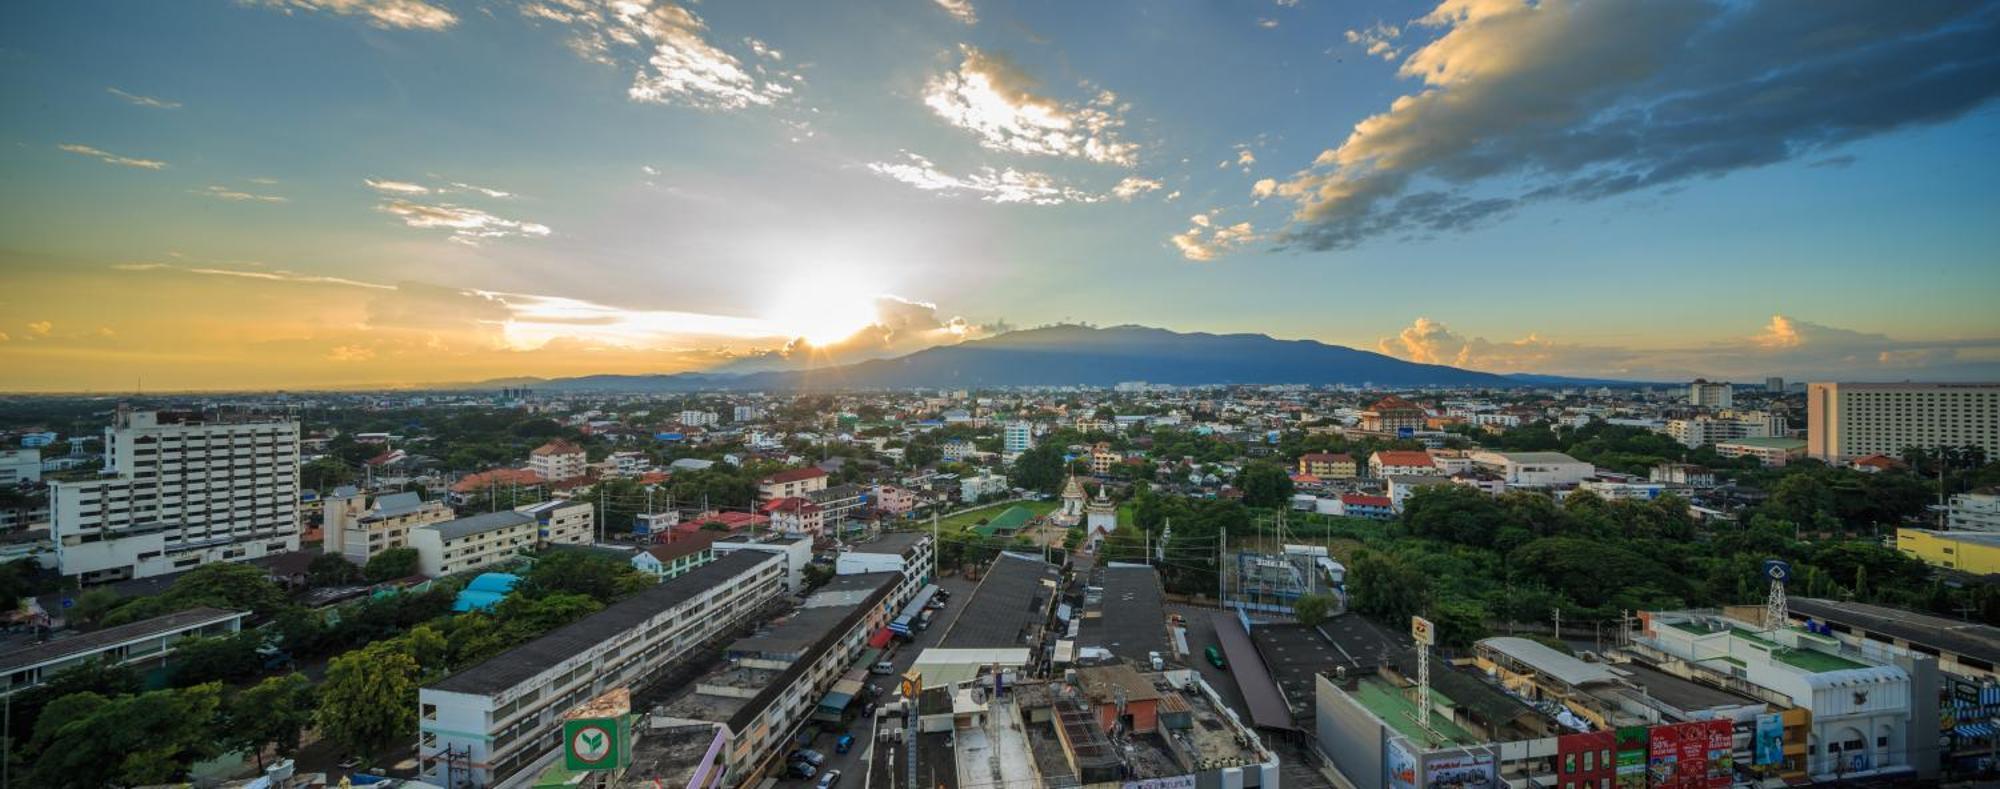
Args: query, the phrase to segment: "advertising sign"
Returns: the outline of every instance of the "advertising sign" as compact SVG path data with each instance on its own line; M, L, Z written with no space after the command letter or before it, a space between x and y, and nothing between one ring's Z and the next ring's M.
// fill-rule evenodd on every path
M1435 630L1433 624L1423 617L1413 616L1411 620L1411 634L1416 643L1423 646L1430 646L1435 644Z
M1733 758L1731 754L1731 725L1728 720L1700 721L1655 726L1650 729L1649 755L1647 769L1650 786L1680 789L1708 789L1728 786L1733 772Z
M1386 784L1393 789L1415 789L1418 785L1418 762L1415 754L1406 740L1398 738L1389 740L1385 745L1385 770L1387 774Z
M1461 752L1436 753L1428 758L1425 765L1425 789L1486 789L1497 786L1497 764L1493 754L1485 752Z
M563 737L566 768L573 771L611 770L624 766L627 752L622 721L617 718L578 718L564 722Z
M1753 763L1760 766L1778 764L1783 761L1783 726L1781 713L1768 713L1757 716L1754 740Z
M1701 723L1706 739L1707 786L1716 789L1722 789L1731 785L1734 779L1733 724L1727 720L1712 720Z
M1649 750L1648 728L1641 726L1629 726L1616 729L1616 785L1621 789L1647 789L1647 765Z

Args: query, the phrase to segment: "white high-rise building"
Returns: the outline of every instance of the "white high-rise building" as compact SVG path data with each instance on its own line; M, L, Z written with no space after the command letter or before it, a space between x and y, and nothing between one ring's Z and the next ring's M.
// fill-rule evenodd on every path
M1032 425L1024 420L1006 424L1003 435L1003 453L1009 457L1021 454L1033 447Z
M1830 462L1878 454L1899 458L1905 449L1976 446L1984 449L1988 458L2000 457L2000 383L1810 383L1807 390L1808 456Z
M1733 386L1727 382L1709 382L1703 379L1697 379L1688 386L1689 404L1696 407L1725 408L1733 408Z
M105 464L99 480L50 482L52 535L61 574L96 583L180 572L209 562L245 560L299 549L299 427L294 421L209 420L199 413L120 411L105 432Z

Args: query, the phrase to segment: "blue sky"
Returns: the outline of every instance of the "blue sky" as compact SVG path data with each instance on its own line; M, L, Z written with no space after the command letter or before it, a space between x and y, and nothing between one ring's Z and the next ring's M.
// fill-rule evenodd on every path
M0 12L0 234L0 363L0 389L119 387L137 370L172 388L339 385L844 361L1060 320L1305 337L1483 369L1645 377L1992 377L2000 367L2000 156L2000 11L1993 4L1521 2L1010 3L984 0L827 3L382 0L254 0L247 2L15 4Z

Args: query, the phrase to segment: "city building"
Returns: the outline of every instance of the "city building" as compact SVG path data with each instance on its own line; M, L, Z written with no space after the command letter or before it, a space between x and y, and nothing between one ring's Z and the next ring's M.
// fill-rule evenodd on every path
M683 410L678 415L677 421L681 424L688 427L704 427L716 425L720 422L719 415L713 412L696 410Z
M240 631L248 612L199 607L162 616L14 648L0 653L0 695L8 695L39 684L69 668L100 661L113 665L130 666L142 675L155 675L168 666L177 643L189 637L227 637Z
M1733 386L1727 382L1710 382L1703 379L1697 379L1688 386L1688 401L1691 406L1718 409L1733 408Z
M1448 487L1454 484L1450 478L1432 475L1392 475L1386 478L1388 497L1391 503L1392 512L1400 514L1404 509L1408 498L1418 490L1427 487Z
M1870 642L1890 644L1937 657L1939 670L1945 674L1961 677L1975 685L2000 685L2000 627L1853 601L1792 597L1789 601L1789 617L1798 622L1825 625L1823 632L1849 646L1859 648Z
M1788 431L1783 417L1760 412L1731 412L1713 415L1705 414L1683 419L1671 419L1664 425L1663 432L1681 444L1691 449L1744 438L1782 436Z
M595 511L589 502L557 499L518 507L517 511L534 518L537 524L537 539L542 545L553 544L588 545L596 542Z
M806 498L790 497L769 501L759 511L768 518L773 529L780 533L800 535L816 539L825 532L825 516L823 509Z
M891 597L898 601L906 601L912 598L923 585L932 583L935 573L935 547L929 534L922 532L886 532L869 541L852 545L836 556L835 569L837 575L852 575L893 572L901 574L903 580Z
M551 481L564 481L584 476L587 471L587 456L582 448L568 440L556 439L548 442L531 451L528 466L529 470L542 480Z
M774 554L747 552L723 557L615 603L605 609L423 687L419 690L419 778L440 786L494 786L557 757L563 712L614 687L645 688L700 644L754 616L782 592L783 561Z
M1368 463L1370 476L1377 479L1398 475L1438 475L1434 460L1427 452L1408 450L1382 450L1371 454Z
M715 541L710 548L719 557L742 550L779 556L784 570L784 583L788 592L795 592L805 588L804 570L813 561L813 540L804 536L772 533L759 535L747 534L734 534Z
M838 534L848 522L863 512L869 502L869 489L852 483L846 483L810 493L805 497L820 509L825 528Z
M1009 422L1005 427L1003 433L1003 456L1011 458L1032 449L1034 445L1032 427L1030 423L1022 421Z
M1593 464L1581 461L1561 452L1507 452L1479 451L1469 455L1475 465L1497 472L1509 487L1550 487L1574 485L1597 474Z
M1963 531L2000 532L2000 492L1989 490L1953 494L1947 512L1947 525L1950 530Z
M1819 382L1807 385L1808 456L1831 463L1872 454L1899 457L1910 448L1980 447L1989 458L2000 457L2000 383L1867 383Z
M1298 465L1299 473L1309 475L1323 479L1351 479L1357 476L1357 464L1353 457L1345 453L1307 453L1300 456Z
M1010 490L1007 476L991 473L981 473L960 478L960 501L970 504L987 497L1006 493Z
M506 561L532 549L537 545L539 525L534 516L518 511L505 510L464 517L411 529L408 535L410 546L417 550L422 574L433 577L469 571Z
M1428 414L1422 407L1400 397L1390 395L1382 398L1360 413L1360 428L1365 431L1392 434L1404 430L1416 431L1425 429Z
M1379 520L1390 520L1396 517L1393 500L1386 496L1372 495L1357 493L1343 493L1338 498L1339 505L1336 514L1347 517L1355 517Z
M299 427L290 420L211 418L186 412L121 411L105 431L104 469L96 480L49 482L52 530L60 573L91 583L155 576L187 570L208 562L245 560L299 549Z
M1716 477L1713 471L1704 466L1694 464L1669 462L1655 465L1649 471L1649 481L1696 488L1715 487Z
M1101 477L1110 475L1115 468L1122 464L1124 457L1121 453L1114 451L1109 444L1101 442L1094 447L1089 456L1092 474Z
M412 528L451 520L456 514L441 501L424 501L418 492L402 492L375 496L371 502L366 494L352 487L341 487L322 501L323 552L338 555L359 566L365 566L370 559L385 550L409 546L408 533Z
M1764 387L1767 392L1782 393L1785 389L1785 380L1781 377L1767 377L1765 381Z
M1766 467L1782 467L1805 456L1807 442L1802 439L1779 437L1749 437L1716 443L1716 452L1723 457L1753 457Z
M1897 528L1896 548L1904 553L1937 567L1977 575L2000 574L2000 533L1986 532L1951 532L1926 529Z
M816 467L807 467L781 471L759 480L758 500L765 503L770 500L805 496L828 487L829 477L828 472Z
M18 485L39 482L42 476L42 462L39 450L32 448L0 450L0 485Z
M678 577L712 560L717 557L712 544L725 535L721 532L701 530L690 533L674 534L672 540L655 543L635 553L630 562L634 568L663 580Z

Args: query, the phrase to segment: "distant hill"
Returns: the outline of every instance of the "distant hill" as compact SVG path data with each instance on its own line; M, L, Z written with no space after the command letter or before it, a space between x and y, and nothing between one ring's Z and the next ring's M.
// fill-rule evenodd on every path
M570 391L835 390L1085 385L1107 387L1126 380L1175 385L1244 384L1373 385L1383 387L1442 386L1520 387L1556 380L1580 383L1581 379L1517 378L1444 366L1413 363L1376 353L1307 340L1280 340L1259 334L1184 333L1139 326L1100 328L1065 325L1015 331L984 339L926 349L899 357L805 371L771 371L739 374L601 375L552 380L534 385L537 389Z

